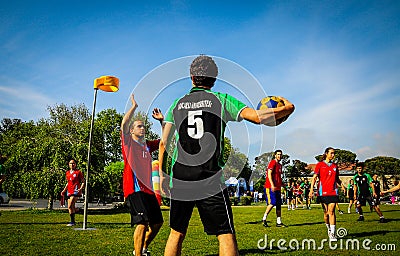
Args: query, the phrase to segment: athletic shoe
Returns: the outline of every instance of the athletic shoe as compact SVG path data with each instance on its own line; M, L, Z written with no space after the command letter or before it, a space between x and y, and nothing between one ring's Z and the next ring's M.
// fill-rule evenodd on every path
M386 223L387 222L385 218L380 218L379 223Z
M147 249L143 249L142 254L140 255L145 256L150 256L151 255L149 250ZM133 255L135 256L135 250L133 250Z
M339 214L344 214L342 210L339 210Z
M68 226L74 226L76 224L73 222L71 222L66 225Z
M350 207L348 210L348 214L352 213L351 212Z
M330 232L329 235L329 241L335 242L336 240L337 242L337 239L335 235L336 234L334 234Z
M278 224L277 222L276 227L288 227L284 224L282 223Z
M359 219L356 221L364 221L364 216L359 216Z
M269 227L266 220L263 220L263 226L265 227Z

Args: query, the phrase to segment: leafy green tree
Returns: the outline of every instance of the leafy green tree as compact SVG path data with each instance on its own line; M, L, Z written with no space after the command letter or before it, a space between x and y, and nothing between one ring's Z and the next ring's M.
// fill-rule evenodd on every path
M225 179L229 179L230 177L234 177L238 178L244 169L247 162L247 156L240 152L241 151L237 148L233 147L229 139L225 137L224 140L224 160L226 164L225 165L223 170Z
M106 164L113 162L122 161L121 149L120 132L120 125L122 121L123 116L114 109L107 109L98 113L95 122L95 131L99 134L102 139L100 142L104 160Z
M254 167L257 172L261 175L265 177L266 171L267 168L269 163L273 158L274 156L274 152L266 152L268 153L263 153L263 154L255 158L255 163ZM290 162L290 156L286 154L283 154L281 160L282 169L284 170Z
M378 156L365 160L365 168L368 173L372 174L376 173L380 176L382 181L385 188L389 188L389 185L393 185L389 180L395 176L399 176L400 174L400 159L399 159L392 157L382 156ZM385 175L391 175L390 179L386 179Z
M103 171L98 173L91 178L92 182L91 183L92 188L95 192L95 197L99 198L100 202L106 203L108 197L111 201L112 198L122 195L122 175L124 167L124 162L113 162L106 166Z
M3 187L9 195L26 196L26 192L24 192L21 185L23 181L23 173L34 169L35 160L33 159L34 153L31 148L35 147L38 142L35 137L37 133L37 128L33 122L21 122L23 121L15 123L15 124L4 129L2 133L0 146L1 148L1 154L7 157L4 166L7 171L7 180L3 183Z
M274 152L266 152L255 158L255 163L253 167L252 180L257 182L254 185L254 189L260 192L262 189L265 183L266 177L266 170L270 161L272 160L274 156ZM283 154L281 160L283 174L284 178L288 176L287 169L290 162L290 156L286 154Z
M59 104L48 107L49 117L40 119L37 123L32 121L24 122L18 119L2 119L0 126L0 155L6 156L4 166L8 172L7 179L3 187L13 197L26 197L31 199L42 198L49 198L48 208L52 208L54 199L59 198L60 192L65 185L65 172L68 167L67 163L72 157L78 161L78 168L85 172L87 164L87 154L90 123L90 116L88 110L84 104L70 106L63 104ZM91 169L91 176L93 183L89 178L89 187L96 188L88 190L94 195L99 194L112 195L118 193L115 185L120 185L123 172L109 171L106 167L117 160L122 160L121 156L119 126L123 117L111 108L99 113L95 120L95 127Z
M292 160L292 165L289 165L287 168L288 178L301 177L305 177L309 174L311 170L307 169L307 163L303 162L299 160Z
M339 149L335 149L335 157L333 161L338 165L339 170L346 169L353 166L356 160L357 155L351 151ZM322 155L323 154L315 156L315 158L317 161L321 161Z

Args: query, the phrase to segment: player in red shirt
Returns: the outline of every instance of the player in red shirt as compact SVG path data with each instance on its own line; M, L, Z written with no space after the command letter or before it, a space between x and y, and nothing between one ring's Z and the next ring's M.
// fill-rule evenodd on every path
M139 120L132 121L134 116L134 112L138 106L132 93L131 98L132 106L125 115L122 121L121 130L122 152L124 161L123 184L124 197L130 210L131 220L131 226L137 225L134 232L134 255L150 255L147 248L159 231L163 223L162 213L155 194L153 190L152 179L152 158L151 153L158 149L160 140L149 141L145 139L146 130L143 121ZM154 109L152 116L162 124L164 117L159 109Z
M312 177L311 188L309 195L311 199L313 196L313 191L314 185L317 179L319 179L317 192L318 196L317 201L321 203L324 213L324 218L328 231L329 241L337 241L335 233L336 225L336 221L335 208L336 204L339 200L337 186L339 183L344 190L344 186L339 178L339 171L336 164L332 162L335 155L335 151L332 147L328 147L322 156L322 160L316 165L313 178Z
M84 178L83 173L79 170L77 168L77 164L75 160L72 158L69 162L69 166L70 170L67 171L66 174L67 183L64 189L61 193L61 197L62 196L67 192L68 204L68 209L70 216L71 221L66 225L68 226L74 226L75 224L75 215L79 210L79 209L75 207L76 202L81 194L82 196L82 191L84 187Z
M266 177L266 181L264 186L264 190L265 194L267 207L262 220L265 227L268 227L267 220L267 216L274 206L276 207L277 222L276 225L278 227L286 227L281 220L281 206L282 204L281 195L282 177L281 179L282 171L282 166L280 163L282 156L282 150L276 150L274 153L274 159L270 161L270 162L267 168Z

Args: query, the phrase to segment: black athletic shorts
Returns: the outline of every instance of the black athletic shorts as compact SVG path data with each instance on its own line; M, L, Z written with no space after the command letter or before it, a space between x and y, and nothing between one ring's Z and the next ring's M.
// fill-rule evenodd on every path
M374 206L376 205L374 201L370 195L367 196L359 195L357 199L357 205L364 206L366 206L367 201L370 206Z
M126 199L127 204L129 208L131 217L131 226L134 226L136 224L147 224L145 223L154 224L158 224L163 223L163 219L160 207L157 200L155 194L150 194L142 192L136 192L129 195Z
M185 234L187 230L194 206L197 206L201 220L203 224L205 232L209 235L234 234L233 213L232 215L231 203L228 194L227 189L224 190L213 196L204 199L191 201L182 201L171 199L170 210L170 227L179 232ZM173 188L171 192L172 196L174 193Z
M318 196L317 199L317 203L329 204L334 203L338 203L339 201L339 197L337 196Z

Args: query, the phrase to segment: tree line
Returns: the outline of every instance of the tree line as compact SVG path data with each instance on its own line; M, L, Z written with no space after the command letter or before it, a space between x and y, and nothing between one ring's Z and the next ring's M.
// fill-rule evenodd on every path
M7 173L6 181L2 185L4 190L13 198L27 198L31 199L48 198L48 208L52 210L54 200L58 199L66 183L65 176L69 160L73 158L77 161L79 169L85 174L87 167L87 155L91 118L88 108L83 104L68 106L64 104L57 104L47 108L49 116L35 121L23 121L19 119L4 118L0 124L0 158ZM110 197L122 194L122 178L123 166L120 136L120 126L123 116L114 109L106 109L95 115L92 143L89 186L89 200L99 199L103 201ZM232 145L229 139L225 137L224 159L227 163L224 169L224 178L235 177L244 177L246 181L259 180L254 188L262 186L265 179L265 170L268 163L272 158L274 152L269 152L256 157L254 166L250 165L248 157ZM400 160L392 157L375 157L365 161L367 169L381 174L400 175ZM284 154L282 161L286 178L306 176L311 172L307 168L307 164L299 160L290 160L290 156ZM133 118L141 118L144 122L147 130L146 139L152 139L160 138L158 134L153 131L153 124L146 113L138 111ZM336 155L337 162L345 164L356 162L356 154L346 150L338 149ZM157 151L152 157L157 160ZM167 168L169 163L167 159Z

